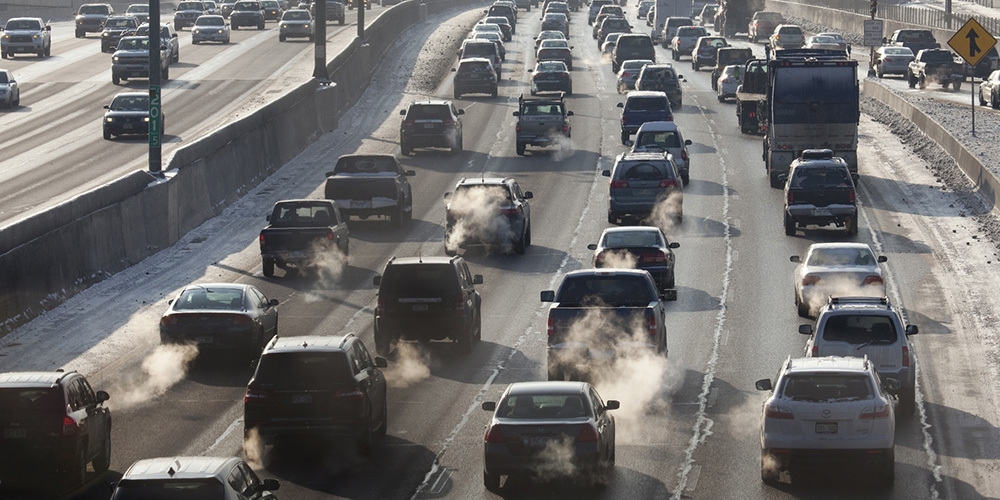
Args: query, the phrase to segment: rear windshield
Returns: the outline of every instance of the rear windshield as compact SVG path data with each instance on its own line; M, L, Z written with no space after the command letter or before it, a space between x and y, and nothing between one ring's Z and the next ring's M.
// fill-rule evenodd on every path
M823 340L831 342L844 342L852 344L862 344L870 342L874 344L882 343L886 344L896 342L898 335L894 323L890 317L882 315L847 315L837 314L828 317L825 324L822 335Z
M819 374L798 374L785 377L783 385L780 391L782 397L802 401L812 401L821 402L841 400L846 401L872 399L874 396L869 377L858 375Z
M807 265L814 266L872 266L876 264L876 260L871 251L866 248L817 248L812 251L807 261Z
M562 105L557 103L527 103L523 105L522 115L562 115Z
M950 63L954 61L954 56L948 51L928 51L923 54L921 58L922 62L943 63Z
M644 306L656 299L644 278L638 275L588 275L575 277L567 277L560 287L557 300L565 305L582 304L602 304L610 306Z
M728 47L726 40L722 38L707 38L703 40L702 39L700 44L700 48L706 48L710 47L715 48Z
M791 187L799 189L822 189L845 188L851 187L851 179L847 168L842 167L840 168L803 168L795 169L792 178Z
M355 173L394 172L397 170L396 163L392 157L341 157L338 161L334 171L336 174Z
M883 50L886 55L900 55L913 56L912 50L906 47L887 47L883 49Z
M796 26L786 26L779 29L779 34L795 34L799 35L803 33L800 28Z
M463 48L463 57L481 57L486 56L491 57L496 54L496 46L492 43L467 43Z
M681 140L678 131L641 131L637 137L635 142L636 148L644 148L655 147L663 149L674 148L681 148Z
M128 18L113 18L106 21L105 26L107 28L118 28L135 27L134 19Z
M689 27L683 27L677 30L677 36L682 38L687 37L699 37L708 35L707 31L703 28Z
M320 203L297 203L293 204L280 204L274 208L270 221L272 227L321 227L328 226L333 220L333 216L330 212L328 204Z
M543 48L545 49L540 49L537 55L537 59L556 58L563 58L566 54L567 48Z
M633 180L635 181L673 179L672 171L666 168L666 165L662 163L640 162L621 162L616 167L616 179L621 180Z
M624 109L628 110L645 111L657 111L669 109L669 105L666 97L638 97L628 99Z
M282 20L310 20L310 16L309 13L303 10L296 11L287 11L283 16Z
M130 13L148 13L149 9L148 5L130 5L125 12Z
M654 81L675 80L676 76L672 68L668 67L651 67L647 65L642 70L640 74L640 78L647 81Z
M582 418L592 416L588 406L580 395L510 395L498 404L496 415L501 418L526 419L549 419Z
M775 22L780 22L784 21L782 14L775 12L759 12L754 15L757 20L761 20Z
M628 28L628 22L623 18L607 18L602 24L602 29L621 29Z
M173 310L192 310L203 309L226 310L241 310L243 307L243 290L236 288L217 288L196 287L186 289L176 301L173 306Z
M694 24L692 20L688 18L669 18L666 24L667 27L672 28L676 27L693 25Z
M286 389L293 389L312 390L329 388L331 384L350 383L354 378L345 352L286 352L284 353L270 353L262 356L254 378L257 382Z
M606 233L602 245L603 247L608 248L650 247L655 247L662 246L662 240L659 234L653 231L630 231L628 232L618 231Z
M917 31L905 30L901 30L896 39L901 42L934 42L936 41L933 35L930 31L916 30Z
M253 2L240 2L235 5L234 10L241 11L251 11L260 10L261 8L260 4Z
M5 29L9 31L18 30L39 30L41 26L39 22L35 20L12 20L6 24Z
M561 62L553 62L544 62L537 65L536 73L543 72L566 72L567 70L565 63Z
M475 62L468 62L462 63L458 69L457 73L461 75L466 75L485 74L493 71L491 67L485 62L477 61Z
M47 414L58 413L65 411L62 389L57 388L0 388L0 407L5 415Z
M172 479L170 480L145 480L141 481L129 480L123 480L119 482L111 500L217 500L226 496L223 486L217 479L190 479L178 480Z
M647 47L651 49L653 48L651 40L648 36L623 36L618 39L617 46L625 48L634 48L639 47L643 48Z
M417 106L411 106L407 112L406 119L411 120L425 120L429 119L434 120L441 120L450 119L451 115L447 105L421 105Z
M382 279L380 287L380 293L397 297L441 297L445 295L457 293L459 289L458 277L453 264L421 264L419 265L403 265L389 266Z
M203 4L200 2L183 2L178 5L177 10L203 10Z

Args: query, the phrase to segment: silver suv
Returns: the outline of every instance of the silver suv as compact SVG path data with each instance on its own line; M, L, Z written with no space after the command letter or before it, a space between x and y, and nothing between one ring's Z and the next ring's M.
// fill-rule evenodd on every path
M618 224L629 218L641 220L657 214L662 211L679 223L682 216L682 180L673 155L654 152L631 152L618 155L612 170L604 170L601 175L610 177L608 223Z
M899 312L886 297L833 297L819 312L815 325L800 325L799 333L811 336L806 346L805 355L809 357L830 356L866 356L873 361L881 379L895 379L900 383L899 396L899 412L904 415L912 415L915 407L915 371L908 336L918 334L918 326L904 324Z
M143 459L132 464L116 484L111 499L116 500L131 500L157 498L163 500L175 500L201 498L277 500L273 492L280 487L276 479L260 480L254 471L239 458L181 456Z
M47 25L41 18L34 18L24 17L9 19L2 30L4 34L0 38L0 52L3 58L13 58L15 54L22 53L35 54L39 57L48 57L51 52L51 26Z

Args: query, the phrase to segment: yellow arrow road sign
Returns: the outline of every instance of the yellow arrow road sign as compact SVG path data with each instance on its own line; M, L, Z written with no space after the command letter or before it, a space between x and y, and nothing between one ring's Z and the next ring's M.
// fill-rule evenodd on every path
M975 66L996 43L996 39L972 17L951 37L947 44L966 61L971 65Z

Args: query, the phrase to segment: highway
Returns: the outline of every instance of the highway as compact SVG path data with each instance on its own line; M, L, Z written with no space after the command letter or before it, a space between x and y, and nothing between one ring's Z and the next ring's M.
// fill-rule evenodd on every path
M450 76L435 88L412 84L431 68L446 77L455 60L440 60L482 14L479 7L412 28L385 58L365 96L328 134L236 203L168 249L96 285L0 340L0 371L75 368L87 375L96 388L109 391L114 422L111 471L89 481L73 498L108 499L108 486L138 458L176 455L240 455L252 460L261 477L280 479L282 499L496 498L482 484L483 427L490 416L478 406L499 396L508 383L545 378L545 306L538 301L538 291L555 288L563 273L591 265L587 248L606 226L608 183L600 174L622 152L615 78L595 48L584 13L573 13L574 95L567 100L573 127L572 147L561 151L533 149L523 158L514 154L514 112L533 68L532 37L539 30L537 11L522 13L503 68L500 97L469 96L455 103L464 110L464 152L457 156L421 150L401 162L414 171L414 220L399 231L378 220L353 221L350 263L337 280L282 274L263 279L256 237L274 200L322 196L323 174L339 155L361 152L398 153L399 110L412 99L451 98ZM693 72L686 60L677 64L684 77L684 106L673 111L692 152L691 183L685 188L683 224L665 228L677 248L678 301L668 305L669 359L626 367L617 379L596 385L604 398L619 400L616 472L608 490L593 491L566 484L510 484L500 492L503 498L695 498L718 499L842 498L975 498L1000 496L996 332L1000 303L990 289L998 278L996 249L976 236L993 218L958 188L942 189L932 173L885 128L861 117L861 240L887 256L890 297L922 331L914 340L919 377L918 415L897 420L895 486L879 490L847 468L770 488L760 481L759 420L764 394L754 390L754 380L773 377L786 356L801 356L805 341L792 300L792 255L802 254L811 242L846 240L843 231L817 228L787 238L781 226L782 193L767 186L759 137L739 134L732 103L718 103L706 71ZM510 175L532 193L533 242L524 256L465 254L474 273L483 274L483 340L469 356L458 354L446 343L432 343L389 360L389 433L370 462L353 456L349 449L269 449L243 456L242 401L248 376L246 366L221 359L198 359L185 374L178 365L159 361L157 323L169 297L189 282L249 282L280 302L280 335L357 333L372 348L372 312L376 291L371 279L391 256L443 255L444 196L463 176ZM98 101L114 94L104 67L93 83L52 82L32 89L34 107L52 99L52 116L85 122L78 145L53 158L57 165L127 147L141 150L143 142L106 144L99 137L96 106L62 96L73 85L91 85ZM272 70L225 65L196 81L229 96L227 102L268 80L279 64ZM195 118L197 108L183 103L185 71L179 71L168 99L167 132L199 129L225 117ZM214 61L220 48L181 46L181 61ZM294 50L268 41L255 50ZM19 157L43 147L40 135ZM669 61L669 52L657 47L657 60Z

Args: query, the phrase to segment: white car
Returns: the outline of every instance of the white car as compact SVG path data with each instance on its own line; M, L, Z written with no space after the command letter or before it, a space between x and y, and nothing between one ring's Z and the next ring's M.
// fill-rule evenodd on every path
M10 70L0 69L0 107L18 107L20 102L19 87L13 74Z
M231 35L230 26L221 15L202 15L195 20L192 29L192 44L197 44L207 41L213 41L225 44L230 43Z
M782 471L789 471L795 481L800 471L812 465L827 466L831 463L859 467L860 471L873 473L879 482L887 486L894 482L894 448L895 414L890 393L900 387L896 380L880 381L873 362L868 357L831 357L786 359L774 380L767 379L757 380L756 390L772 392L762 406L760 433L762 481L769 484L778 483Z
M672 121L653 121L643 123L639 128L632 146L632 152L662 152L672 155L676 164L683 183L687 185L689 181L690 167L690 156L686 148L693 141L684 139L676 123Z
M882 271L879 264L888 261L886 256L877 256L866 243L817 243L810 246L804 259L797 255L790 258L791 262L799 263L794 274L794 299L800 316L808 317L828 302L830 296L857 296L882 297L886 295Z
M722 71L717 81L717 97L719 102L723 102L728 98L735 98L738 87L743 83L743 73L744 69L743 65L728 65Z
M808 49L827 50L847 50L841 48L840 42L835 38L827 36L815 35L808 38L804 47Z

